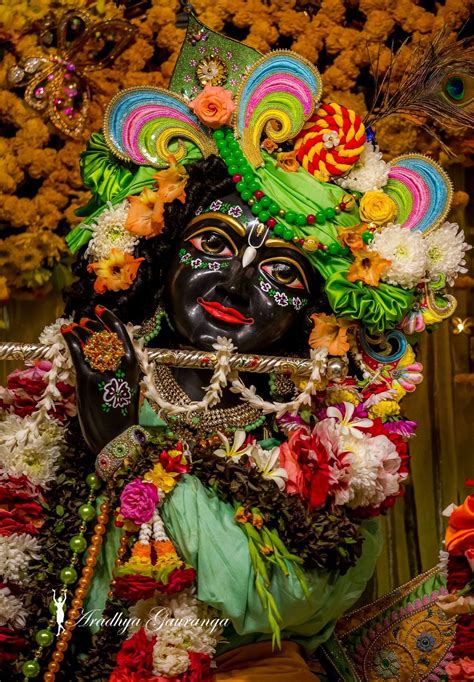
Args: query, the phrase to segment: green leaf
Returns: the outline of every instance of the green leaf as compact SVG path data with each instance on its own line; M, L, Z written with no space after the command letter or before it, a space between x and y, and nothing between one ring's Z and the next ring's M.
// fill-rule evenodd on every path
M55 509L56 515L61 517L64 515L65 511L63 506L61 505L57 505Z

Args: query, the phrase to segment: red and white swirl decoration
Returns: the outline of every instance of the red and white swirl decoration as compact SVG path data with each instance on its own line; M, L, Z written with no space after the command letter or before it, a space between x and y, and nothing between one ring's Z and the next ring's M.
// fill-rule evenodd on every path
M360 117L353 111L336 103L322 105L311 118L304 125L301 131L295 139L295 148L298 152L298 158L302 166L312 175L322 181L327 182L333 177L340 176L349 171L358 161L363 150L366 139L365 127Z

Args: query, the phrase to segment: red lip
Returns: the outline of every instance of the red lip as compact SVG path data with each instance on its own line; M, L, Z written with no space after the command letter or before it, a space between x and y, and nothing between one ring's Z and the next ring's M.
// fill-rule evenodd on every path
M197 299L198 304L208 313L217 319L231 324L240 325L250 325L254 324L254 318L247 318L238 311L232 308L229 308L224 306L218 302L214 301L206 301L201 297Z

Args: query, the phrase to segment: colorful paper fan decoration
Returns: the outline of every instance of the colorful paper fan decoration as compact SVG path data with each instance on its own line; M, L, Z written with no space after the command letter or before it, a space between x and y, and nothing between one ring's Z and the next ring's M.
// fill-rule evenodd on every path
M276 143L280 144L295 137L311 115L321 96L322 84L320 75L315 66L295 53L288 51L275 51L259 60L249 71L241 85L237 97L235 121L235 134L248 161L255 167L262 165L263 161L260 149L263 132Z
M305 169L319 180L327 182L333 177L340 176L347 172L357 163L363 150L366 139L365 127L360 117L353 111L336 103L322 105L308 122L304 125L295 142L295 148L298 152L298 159Z
M104 120L104 135L107 143L114 154L124 160L164 168L169 166L168 159L171 153L175 156L178 162L185 163L216 152L213 141L207 130L199 121L184 100L168 91L153 87L136 87L125 90L114 97L107 108Z
M398 215L394 221L413 231L420 231L427 235L444 221L450 209L453 193L451 181L443 169L436 163L429 158L418 154L407 154L394 159L390 164L389 180L384 190L395 202L398 208Z

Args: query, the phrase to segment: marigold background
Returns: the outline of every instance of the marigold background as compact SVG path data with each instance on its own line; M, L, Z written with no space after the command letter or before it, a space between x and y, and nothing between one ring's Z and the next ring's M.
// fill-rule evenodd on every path
M91 132L100 128L105 105L118 90L137 84L167 85L185 33L185 21L178 0L153 0L146 2L124 2L76 0L51 1L5 0L0 7L0 221L0 297L40 295L55 287L59 289L69 282L69 258L63 237L71 227L79 222L73 211L88 201L89 195L83 189L79 172L79 155ZM317 64L322 74L325 100L338 102L354 109L363 117L370 101L370 62L378 60L380 73L384 73L390 61L390 45L400 46L407 37L417 41L427 39L446 24L458 30L469 16L468 3L463 0L446 0L442 3L401 0L233 0L196 0L193 4L198 17L212 28L226 33L263 52L277 48L290 48ZM92 101L82 139L72 140L64 137L23 101L21 88L9 89L6 77L9 68L18 60L38 52L38 23L53 11L57 17L68 9L88 9L98 20L132 15L142 7L140 16L130 19L135 28L135 39L110 68L89 73ZM379 142L384 152L393 157L408 150L425 152L445 162L447 158L436 142L407 121L388 119L377 128ZM467 162L468 143L450 130L446 139L455 151L457 164ZM399 69L408 58L411 48L406 44Z

